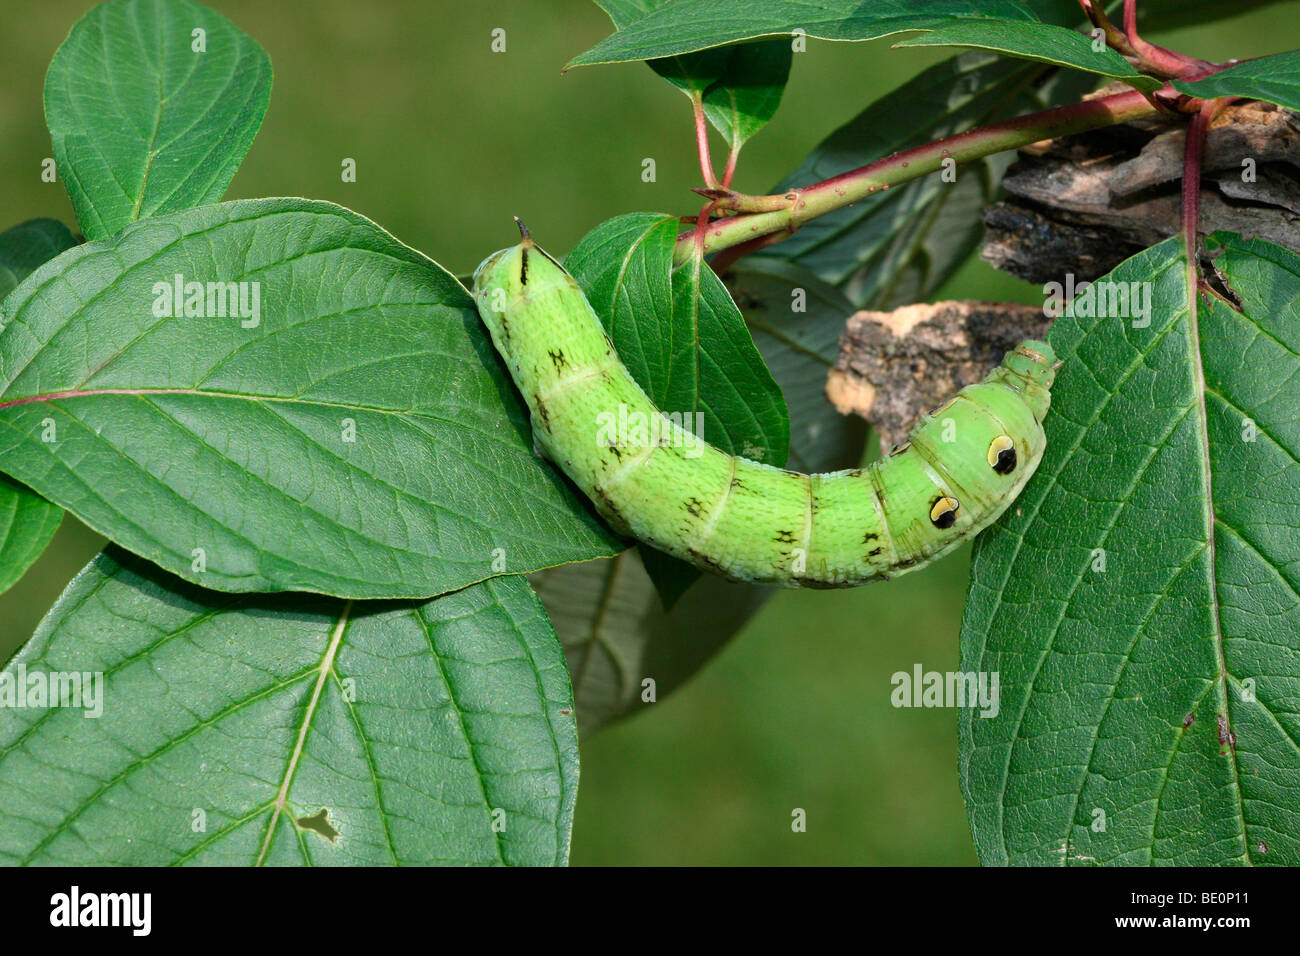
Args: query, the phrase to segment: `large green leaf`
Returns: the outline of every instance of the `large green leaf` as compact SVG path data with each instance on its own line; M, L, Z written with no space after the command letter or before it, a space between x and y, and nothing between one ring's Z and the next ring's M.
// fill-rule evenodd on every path
M827 376L839 353L839 342L847 319L856 309L839 291L800 266L779 260L752 256L740 260L728 274L729 285L768 368L781 387L791 415L790 450L786 466L807 473L850 467L860 463L866 428L860 418L840 414L825 395Z
M1088 317L1079 303L1052 328L1051 342L1064 363L1053 392L1044 462L1014 507L977 543L962 637L962 669L1000 674L1000 713L989 719L961 712L961 779L980 856L990 864L1300 864L1300 425L1299 256L1268 243L1219 233L1208 242L1216 266L1240 302L1240 310L1218 295L1189 296L1182 239L1171 239L1123 263L1103 281L1150 291L1150 323L1108 308L1106 317Z
M78 22L53 58L46 77L45 107L58 169L66 185L83 232L91 239L111 236L128 223L143 218L220 200L261 125L269 100L272 78L270 60L259 45L218 13L191 0L122 0L97 6Z
M98 696L62 700L80 707L18 706L0 707L0 862L91 865L408 864L557 864L566 861L577 782L577 739L570 692L561 651L546 615L522 577L506 576L421 604L368 605L318 598L223 595L186 584L127 554L104 552L75 579L28 644L0 675L0 685L35 687L53 675L91 675L80 680Z
M569 63L568 67L668 57L751 39L802 32L809 36L832 40L868 40L904 31L939 26L958 18L975 18L1035 22L1034 13L1017 0L930 0L920 6L912 0L880 0L866 5L859 0L674 0L633 21Z
M112 239L80 245L38 270L6 299L0 345L0 468L74 513L94 529L187 579L222 590L312 590L352 597L425 597L490 577L616 553L621 547L554 471L533 453L528 426L466 291L445 271L356 213L325 202L271 198L208 206L133 223ZM260 319L155 315L177 275L186 281L244 283L248 309L258 291Z
M0 473L0 594L12 586L44 551L61 523L63 510ZM73 236L62 223L51 219L34 219L0 233L0 301L39 265L76 244Z
M1269 101L1293 110L1300 110L1300 51L1290 51L1245 61L1228 67L1203 79L1192 81L1174 81L1173 86L1180 91L1201 98L1213 98L1225 96L1244 97Z
M1118 53L1107 47L1097 50L1091 37L1060 26L1038 23L987 21L960 21L946 24L897 42L896 47L943 46L963 46L1003 53L1020 58L1087 71L1106 77L1122 79L1139 89L1150 91L1160 88L1163 84L1160 80L1141 74Z

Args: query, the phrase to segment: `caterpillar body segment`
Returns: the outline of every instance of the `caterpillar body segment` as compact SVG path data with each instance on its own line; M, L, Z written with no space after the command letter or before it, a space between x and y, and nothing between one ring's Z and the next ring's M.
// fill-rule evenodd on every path
M619 532L730 579L793 587L847 587L925 566L992 523L1016 497L1038 465L1046 443L1042 428L1057 363L1050 347L1034 340L1020 344L984 381L962 389L952 400L919 420L905 442L866 467L810 476L725 454L662 413L630 375L575 280L525 234L522 243L488 257L475 273L473 292L480 315L530 411L537 447L590 498L599 512Z

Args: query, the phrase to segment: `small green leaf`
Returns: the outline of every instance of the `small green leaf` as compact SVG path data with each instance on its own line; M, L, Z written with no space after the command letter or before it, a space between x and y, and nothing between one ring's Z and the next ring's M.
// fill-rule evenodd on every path
M28 275L43 263L76 244L75 239L65 225L57 220L41 218L28 221L0 233L0 303Z
M84 569L0 678L0 694L18 695L25 706L0 706L0 863L77 865L220 865L561 864L566 861L577 785L577 739L571 694L558 642L543 609L520 576L504 576L422 604L367 605L305 596L230 596L190 586L129 555L109 549ZM38 705L34 688L52 685L51 676L90 693Z
M955 22L934 28L918 36L899 41L895 47L960 46L987 50L1058 66L1068 67L1123 80L1138 89L1150 91L1160 88L1163 84L1160 80L1141 74L1119 54L1107 46L1097 50L1091 37L1063 27L1042 23L988 21Z
M1053 390L1045 460L1013 508L977 541L961 641L963 671L999 675L999 710L988 718L961 710L961 778L978 851L985 864L1094 865L1300 864L1300 465L1300 354L1296 302L1300 300L1300 257L1277 246L1221 233L1207 241L1215 265L1241 308L1214 294L1189 295L1184 247L1177 236L1133 257L1097 283L1053 327L1049 339L1064 363ZM1150 309L1132 308L1134 292Z
M63 510L4 475L0 474L0 594L9 589L43 553L60 525L64 514Z
M601 223L580 240L565 262L609 332L621 359L654 403L666 413L703 414L703 438L721 450L779 466L785 463L789 445L789 419L779 384L772 378L727 290L712 271L693 260L675 269L671 266L679 220L659 214L634 212Z
M566 67L653 59L693 52L746 40L799 33L828 40L869 40L900 32L943 25L953 19L968 18L1036 22L1033 13L1017 0L929 0L921 6L911 0L877 0L867 5L858 0L798 0L674 0L639 17L573 60Z
M0 468L75 514L92 528L182 577L223 591L309 590L354 597L426 597L490 577L617 553L622 547L556 472L533 453L527 421L465 289L436 264L355 213L333 204L297 199L265 199L206 206L132 224L113 238L78 246L36 271L5 300L0 346ZM181 281L184 308L176 310L176 281ZM186 294L186 283L201 283L197 297Z
M58 170L66 185L83 232L91 239L107 237L139 219L220 200L261 125L270 97L272 71L265 50L221 15L191 0L122 0L93 7L75 26L50 63L45 86L45 108Z
M1232 65L1219 72L1195 81L1172 81L1175 89L1193 96L1206 99L1227 96L1244 97L1268 101L1293 110L1300 110L1300 51L1291 51L1246 61Z
M793 55L791 46L785 39L763 42L741 44L733 47L724 72L705 92L703 102L706 115L714 127L721 133L733 152L737 151L772 119L779 105L790 71Z

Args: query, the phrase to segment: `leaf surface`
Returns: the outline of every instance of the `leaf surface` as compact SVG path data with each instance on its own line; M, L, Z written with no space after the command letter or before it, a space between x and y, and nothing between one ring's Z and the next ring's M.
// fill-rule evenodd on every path
M1044 462L1014 507L977 542L962 636L962 670L1000 674L1000 713L986 719L961 711L961 778L980 858L988 864L1300 864L1300 414L1299 257L1270 243L1217 233L1208 243L1215 265L1242 305L1205 293L1192 309L1181 239L1168 240L1123 263L1095 287L1106 291L1106 307L1076 303L1052 328L1051 343L1064 362L1053 391ZM1133 290L1149 289L1149 322L1131 304ZM1118 301L1119 288L1129 290L1129 307Z
M97 5L76 24L51 61L45 83L45 110L59 173L65 183L84 234L91 239L108 237L135 220L220 200L257 134L269 102L273 74L268 56L256 42L215 11L190 0L125 0Z
M558 643L543 609L521 577L505 576L423 603L362 604L310 596L235 596L190 586L131 556L110 548L84 569L0 678L0 686L34 687L54 673L98 692L64 700L75 707L6 706L0 709L0 863L75 865L225 865L560 864L566 862L577 782L577 737L568 680Z
M464 288L439 266L357 214L332 204L295 198L221 203L135 223L111 239L83 244L37 270L5 301L0 342L0 468L127 548L203 586L236 591L308 590L353 597L426 597L491 577L617 553L619 544L551 467L536 456L523 412ZM201 283L202 294L191 304L188 283Z

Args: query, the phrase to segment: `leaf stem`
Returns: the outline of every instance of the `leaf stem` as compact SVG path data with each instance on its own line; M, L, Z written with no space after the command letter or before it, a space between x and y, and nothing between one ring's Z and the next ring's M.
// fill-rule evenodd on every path
M674 258L676 264L684 263L697 249L707 255L776 233L792 233L807 221L859 202L878 192L942 169L947 159L960 164L1039 141L1123 123L1156 113L1158 108L1136 89L987 125L906 150L816 184L779 195L751 196L728 190L709 191L718 198L715 208L738 213L697 227L678 236Z
M1131 47L1138 57L1138 66L1155 75L1164 78L1180 77L1190 72L1212 68L1213 64L1169 50L1151 43L1141 38L1137 30L1137 0L1124 0L1124 32Z
M1198 253L1199 202L1205 141L1210 123L1234 98L1225 97L1204 101L1192 119L1186 134L1182 180L1182 230L1188 258L1191 287L1195 288Z
M1117 27L1110 21L1102 7L1091 0L1078 0L1085 14L1095 27L1102 29L1107 41L1107 45L1114 49L1122 55L1134 61L1140 59L1124 32Z
M692 98L694 121L698 154L703 180L708 188L715 189L719 187L713 168L708 139L708 128L707 119L703 107L702 98L698 92Z

